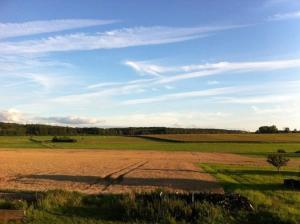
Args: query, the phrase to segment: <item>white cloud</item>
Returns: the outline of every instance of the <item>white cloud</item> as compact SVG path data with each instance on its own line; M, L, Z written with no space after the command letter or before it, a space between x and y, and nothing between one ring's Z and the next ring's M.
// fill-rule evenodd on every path
M24 115L19 111L14 109L10 109L8 110L0 111L0 122L15 123L23 123L25 118L24 119Z
M298 11L297 11L286 13L282 13L276 14L272 16L267 20L271 21L275 21L282 20L295 19L300 18L300 10Z
M4 110L0 111L0 122L13 123L39 123L55 125L68 125L73 126L96 125L100 126L99 125L104 123L104 121L96 118L80 116L73 116L75 115L56 117L40 117L36 116L33 114L22 113L21 111L14 109L7 109L9 110Z
M27 123L40 123L52 125L60 125L78 127L88 127L92 126L99 127L130 127L128 126L143 127L163 126L172 127L195 127L193 128L202 127L214 127L216 128L221 126L213 126L212 123L218 124L216 123L223 121L225 117L231 116L227 113L219 112L208 112L190 111L170 112L148 113L133 113L121 115L110 115L98 117L96 118L80 116L45 117L38 117L31 114L26 116L18 111L11 109L12 110L4 111L0 112L0 121L6 122ZM4 113L5 119L1 117Z
M47 122L45 123L50 124L69 125L74 126L78 125L82 126L83 125L98 125L104 121L94 118L83 117L77 116L66 116L64 117L45 117L35 118L37 121L42 122Z
M132 113L123 115L109 116L104 116L100 118L105 120L105 125L113 127L127 127L131 126L140 127L147 127L160 126L171 127L187 127L191 128L208 127L222 127L222 121L231 114L220 112L204 112L194 111L188 110L190 111L169 112L147 113ZM215 125L220 123L220 125Z
M116 20L108 20L86 19L62 19L60 20L54 20L36 21L32 21L20 23L0 23L0 39L14 37L31 35L38 34L54 32L79 28L109 24L117 22Z
M94 34L79 33L67 35L54 36L47 38L36 40L32 40L8 42L0 42L0 53L6 54L40 53L66 51L85 50L120 48L138 46L163 44L184 41L204 37L214 32L241 27L242 26L225 26L221 27L201 27L183 28L161 27L145 27L127 28Z

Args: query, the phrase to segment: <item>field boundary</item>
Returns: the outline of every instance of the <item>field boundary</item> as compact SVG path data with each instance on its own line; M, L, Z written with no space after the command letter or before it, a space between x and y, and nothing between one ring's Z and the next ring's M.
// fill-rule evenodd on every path
M300 144L300 140L298 141L254 141L236 140L229 141L227 140L213 140L209 141L205 140L206 141L200 140L192 140L194 141L188 140L180 140L164 138L160 138L159 136L156 137L152 136L131 136L133 137L144 138L142 139L150 140L158 142L178 143L242 143L249 144L253 143L254 144Z

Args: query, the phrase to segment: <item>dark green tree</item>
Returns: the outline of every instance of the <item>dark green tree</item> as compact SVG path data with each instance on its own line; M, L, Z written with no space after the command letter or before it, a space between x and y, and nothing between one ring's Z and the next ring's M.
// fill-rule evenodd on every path
M289 161L289 159L284 156L284 155L280 153L275 153L277 154L269 154L267 157L267 162L274 166L275 167L276 167L278 172L279 172L281 167L286 166Z
M274 125L270 126L263 126L259 127L259 130L258 128L257 133L277 133L279 132L277 127Z

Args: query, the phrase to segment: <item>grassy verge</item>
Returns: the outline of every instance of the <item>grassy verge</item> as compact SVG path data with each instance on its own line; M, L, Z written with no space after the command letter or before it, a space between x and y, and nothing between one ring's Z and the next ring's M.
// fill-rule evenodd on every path
M209 224L234 224L240 223L235 217L235 213L226 210L222 207L205 202L188 203L184 200L176 199L160 199L159 194L154 192L151 196L149 200L140 199L127 195L86 195L74 192L69 192L57 190L44 193L44 196L36 202L30 205L25 203L21 204L26 211L27 216L24 223L39 224L37 223L50 224L89 223L89 224L112 223L180 223L184 224L188 223Z
M214 175L223 186L226 192L235 192L247 197L252 201L255 207L256 217L254 217L255 223L291 223L295 224L300 223L300 192L287 189L282 184L284 178L298 178L299 170L295 169L287 168L278 173L271 167L258 167L234 165L205 164L201 164L201 167L206 171Z

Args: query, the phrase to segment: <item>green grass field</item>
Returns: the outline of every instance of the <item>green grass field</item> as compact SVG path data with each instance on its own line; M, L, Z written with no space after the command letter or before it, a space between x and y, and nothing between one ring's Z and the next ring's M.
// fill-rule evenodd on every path
M272 167L254 167L248 166L209 164L201 164L202 168L216 177L218 181L222 184L226 192L236 192L249 198L253 203L257 212L257 216L261 216L259 223L293 223L295 224L300 223L300 192L287 189L283 186L283 178L299 178L299 170L290 168L286 168L278 174ZM276 219L279 222L275 222Z
M234 142L265 143L300 143L300 133L292 133L270 134L262 134L247 133L243 134L175 134L153 135L148 135L144 138L153 138L157 139L174 141L191 142Z
M172 151L186 151L209 152L224 152L254 155L265 155L276 151L279 149L284 149L287 153L288 156L300 157L300 153L293 153L300 150L300 143L254 143L244 142L246 143L238 142L221 142L185 143L171 142L135 137L109 136L79 136L73 137L79 140L75 143L53 143L48 141L53 137L49 136L38 136L34 137L35 141L31 141L29 136L0 136L0 148L10 148L19 149L23 148L32 149L42 148L83 149L104 149L109 150L109 149L132 150L149 150Z

